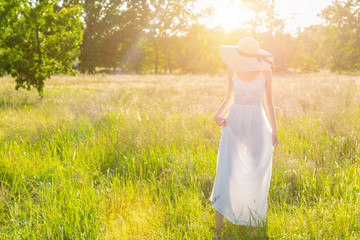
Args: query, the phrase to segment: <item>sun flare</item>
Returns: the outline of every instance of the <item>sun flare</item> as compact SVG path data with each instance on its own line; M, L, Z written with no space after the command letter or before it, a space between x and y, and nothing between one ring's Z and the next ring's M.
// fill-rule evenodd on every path
M223 28L227 32L237 29L241 28L243 24L251 20L252 18L252 13L245 8L239 1L229 0L222 1L211 1L211 5L214 9L214 10L211 16L209 16L207 24L210 27L215 27L219 26Z

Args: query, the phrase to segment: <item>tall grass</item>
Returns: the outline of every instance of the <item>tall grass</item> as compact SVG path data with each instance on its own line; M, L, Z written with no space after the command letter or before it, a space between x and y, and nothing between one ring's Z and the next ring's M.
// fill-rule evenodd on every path
M44 98L39 100L35 91L14 91L14 81L7 77L0 79L0 238L5 239L211 239L215 227L214 211L208 199L210 195L215 176L217 150L220 137L220 129L213 120L213 116L226 94L226 76L123 75L74 76L55 76L46 83ZM275 75L273 85L280 146L275 150L266 227L253 237L249 231L224 220L224 239L360 239L360 233L360 128L358 122L360 118L360 78L356 76L336 75L323 73L306 75Z

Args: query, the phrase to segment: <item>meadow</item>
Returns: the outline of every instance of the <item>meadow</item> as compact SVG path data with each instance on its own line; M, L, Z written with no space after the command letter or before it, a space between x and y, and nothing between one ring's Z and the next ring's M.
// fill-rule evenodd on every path
M211 239L215 228L215 212L208 199L210 195L215 177L217 152L221 130L213 120L213 116L226 96L227 81L224 76L166 75L82 75L74 77L63 75L55 76L45 82L44 98L39 98L36 91L14 90L15 81L9 77L0 78L0 239L206 239ZM314 74L275 74L273 81L274 100L280 144L274 151L272 176L268 202L267 224L254 238L248 230L232 224L224 218L223 225L223 239L360 239L360 76L331 74L323 72Z

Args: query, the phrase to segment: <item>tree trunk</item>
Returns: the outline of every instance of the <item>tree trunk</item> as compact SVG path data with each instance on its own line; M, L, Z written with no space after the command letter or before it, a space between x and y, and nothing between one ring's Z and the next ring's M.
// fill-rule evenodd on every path
M168 56L168 68L171 75L172 73L172 68L171 57L169 53Z
M37 52L38 58L39 68L41 72L42 56L40 43L39 30L39 25L40 24L36 23L36 32L37 48Z
M159 53L159 49L157 45L155 48L155 72L157 75L158 71L158 67Z
M269 36L272 37L273 33L274 17L274 13L275 5L274 0L272 0L272 3L270 11L269 22Z
M257 13L255 13L255 16L253 24L253 35L256 40L256 34L257 36L256 32L257 20L258 15L257 17Z

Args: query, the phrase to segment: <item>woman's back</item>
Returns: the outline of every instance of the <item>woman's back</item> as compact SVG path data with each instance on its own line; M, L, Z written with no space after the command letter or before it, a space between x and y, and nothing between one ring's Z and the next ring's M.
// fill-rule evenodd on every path
M260 72L255 72L256 74L246 76L242 74L241 78L239 78L239 73L238 75L235 71L232 77L233 85L233 87L234 103L245 104L261 104L261 102L265 88L265 80L264 75Z

